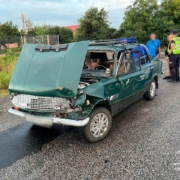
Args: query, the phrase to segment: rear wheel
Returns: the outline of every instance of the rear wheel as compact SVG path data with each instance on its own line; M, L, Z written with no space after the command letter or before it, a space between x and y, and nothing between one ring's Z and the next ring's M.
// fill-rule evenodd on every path
M154 99L154 98L156 94L156 83L154 79L151 83L151 84L148 90L144 95L145 99L150 100Z
M112 125L112 117L108 109L107 109L103 107L99 107L95 109L94 109L90 115L89 117L90 117L89 123L85 126L80 128L80 130L83 136L90 142L97 142L101 140L106 137L110 130Z

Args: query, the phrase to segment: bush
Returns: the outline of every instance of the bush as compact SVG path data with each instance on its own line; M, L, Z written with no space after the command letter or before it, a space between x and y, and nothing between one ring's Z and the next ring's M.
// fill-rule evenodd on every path
M8 49L8 50L5 55L6 56L0 57L0 90L7 90L11 76L15 66L18 56L19 55L12 50L13 49Z
M10 75L7 71L4 71L0 72L0 89L7 89L8 88L9 80L10 82L11 73Z
M19 52L23 49L20 47L16 48L8 49L10 48L0 49L0 54L5 54L10 50L15 53Z

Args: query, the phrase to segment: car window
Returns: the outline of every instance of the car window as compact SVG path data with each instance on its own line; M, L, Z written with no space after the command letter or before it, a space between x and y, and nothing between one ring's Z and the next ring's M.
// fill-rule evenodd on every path
M143 65L149 63L150 61L149 57L146 51L144 49L142 54L141 52L140 55L141 65Z
M98 51L100 52L88 52L84 63L84 69L97 70L106 70L104 69L108 68L112 71L113 70L114 56L114 52L104 52Z
M144 47L140 46L141 47L137 47L133 49L140 52L140 59L141 65L143 65L149 63L150 63L150 59L146 50Z
M137 71L141 69L140 64L140 57L139 52L130 52L132 53L125 54L122 56L120 64L118 67L118 74L121 75L127 74L130 73Z

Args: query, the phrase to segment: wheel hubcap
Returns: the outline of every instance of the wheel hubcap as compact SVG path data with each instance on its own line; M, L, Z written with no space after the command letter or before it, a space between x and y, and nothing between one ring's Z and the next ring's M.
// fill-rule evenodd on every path
M90 126L90 130L91 134L95 137L99 137L103 136L106 131L107 131L108 125L108 118L104 113L100 113L96 115L95 115L92 120Z
M152 97L154 97L156 90L156 86L154 82L152 82L150 89L150 93Z

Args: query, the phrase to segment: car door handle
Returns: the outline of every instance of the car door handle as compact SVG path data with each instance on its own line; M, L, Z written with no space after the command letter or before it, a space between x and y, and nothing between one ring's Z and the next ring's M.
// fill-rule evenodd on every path
M140 78L142 81L145 77L145 75L141 75Z

